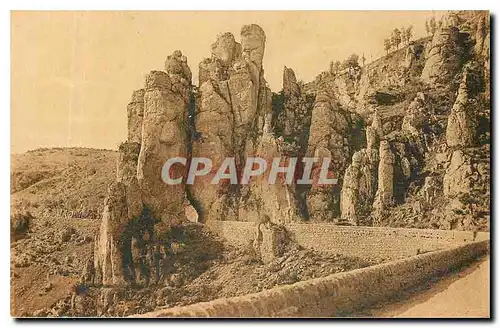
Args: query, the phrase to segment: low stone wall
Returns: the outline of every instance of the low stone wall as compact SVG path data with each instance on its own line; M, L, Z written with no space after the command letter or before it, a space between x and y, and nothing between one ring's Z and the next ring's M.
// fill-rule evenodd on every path
M242 248L249 247L253 242L257 236L258 223L254 222L228 221L220 221L212 220L206 224L208 228L216 233L223 238L231 245Z
M489 233L482 232L443 230L396 228L380 227L361 227L341 226L325 223L316 223L314 224L290 224L285 227L294 241L304 248L337 253L353 256L386 260L395 260L423 253L452 247L475 241L489 240ZM258 224L254 222L224 221L213 221L208 224L209 228L227 240L228 243L238 247L248 247L255 238Z
M431 251L449 248L471 242L490 239L488 233L475 233L471 231L462 231L400 228L374 227L358 227L338 226L330 224L294 224L286 227L292 237L297 243L305 248L323 251L330 251L347 255L362 257L377 258L388 260L394 260L408 257Z
M257 293L244 296L199 303L188 306L161 310L144 314L136 317L154 318L159 317L333 317L352 312L379 301L385 300L410 287L414 286L431 277L441 275L453 269L461 266L480 256L489 252L489 239L464 245L449 249L422 254L408 258L320 278L283 286Z

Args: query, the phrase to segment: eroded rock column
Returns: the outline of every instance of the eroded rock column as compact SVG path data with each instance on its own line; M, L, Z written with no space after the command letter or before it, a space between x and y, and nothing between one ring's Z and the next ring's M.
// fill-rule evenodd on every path
M187 115L188 111L190 74L186 72L185 60L176 52L166 60L166 68L168 73L161 71L152 71L145 79L144 112L142 132L142 144L138 161L137 176L140 187L144 197L144 202L150 209L152 215L167 224L184 217L184 200L185 184L167 185L162 179L162 167L168 159L176 157L188 158L188 132ZM170 174L172 178L182 177L185 181L186 175L186 168L182 165L171 167Z
M141 143L142 135L142 124L144 108L144 89L140 89L133 92L130 102L127 107L128 125L128 141L132 142Z
M470 147L475 145L477 141L476 134L476 119L473 106L469 103L468 86L468 68L465 66L464 71L456 99L449 116L446 131L446 140L449 147L461 146L462 147Z
M448 80L450 76L454 74L456 69L459 68L461 58L457 49L459 46L459 31L453 15L444 16L442 26L436 31L433 37L432 42L426 56L427 59L421 75L422 80L431 84L438 84Z
M212 57L200 62L200 86L195 121L196 130L199 134L192 146L193 157L206 157L211 159L214 171L206 176L196 180L190 189L194 198L198 203L204 221L214 219L237 220L239 204L242 200L241 193L248 193L248 186L243 192L240 185L231 185L227 179L214 185L210 183L215 174L215 169L219 168L225 158L230 157L234 158L239 177L248 156L256 153L267 116L271 114L271 93L263 76L262 62L265 46L265 33L258 25L247 25L241 29L241 44L237 43L231 33L221 34L212 46Z
M378 170L378 186L373 207L373 215L375 220L379 221L386 216L388 208L389 208L393 205L394 189L394 171L395 157L388 141L385 140L380 142L379 156L380 160Z
M135 218L139 216L142 209L142 200L136 176L137 161L140 147L139 143L129 142L125 142L120 145L119 150L119 157L117 161L117 177L116 182L113 182L108 189L108 195L105 201L100 230L95 242L94 257L95 277L87 277L93 281L85 281L107 285L118 285L130 282L132 278L128 273L130 263L130 259L127 254L130 249L130 238L126 238L127 230L130 223Z
M329 171L333 173L338 180L338 184L334 185L313 185L307 195L307 203L310 217L314 220L325 221L330 221L340 215L340 193L343 175L349 163L349 143L348 139L350 123L350 118L347 113L338 106L335 95L331 94L331 89L325 87L321 87L316 96L316 101L313 108L307 153L307 156L318 158L318 164L313 169L313 176L319 176L322 162L324 158L329 158L330 162Z

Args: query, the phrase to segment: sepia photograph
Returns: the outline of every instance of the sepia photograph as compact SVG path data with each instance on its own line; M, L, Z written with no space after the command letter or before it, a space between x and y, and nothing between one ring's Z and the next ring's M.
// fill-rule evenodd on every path
M407 318L490 319L491 113L490 36L493 24L488 10L230 11L36 11L14 10L10 12L10 313L13 318L344 318Z

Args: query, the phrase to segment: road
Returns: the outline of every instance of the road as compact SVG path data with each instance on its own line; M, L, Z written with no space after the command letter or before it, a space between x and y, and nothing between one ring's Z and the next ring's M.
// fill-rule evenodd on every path
M410 292L401 297L398 301L388 304L382 304L375 308L365 311L361 316L378 317L415 318L448 318L452 317L469 318L488 318L490 315L490 300L489 296L490 282L490 258L488 256L459 272L453 273L437 281L431 282L424 287Z

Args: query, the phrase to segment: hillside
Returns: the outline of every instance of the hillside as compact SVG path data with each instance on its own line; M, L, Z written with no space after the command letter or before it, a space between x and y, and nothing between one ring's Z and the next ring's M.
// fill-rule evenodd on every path
M343 138L340 144L327 144L332 153L341 146L347 150L339 156L338 170L342 172L343 184L336 197L337 217L352 224L462 230L489 230L490 172L490 112L488 27L484 12L453 12L443 18L443 27L431 38L420 39L357 70L351 75L344 71L322 73L313 81L304 85L303 93L324 97L330 112L342 117L331 131ZM376 154L370 149L379 144L385 143L387 168L381 173L382 147ZM325 137L332 136L327 129L321 133ZM387 186L381 186L382 178L387 178Z
M32 217L28 232L22 235L13 235L11 247L11 285L13 314L18 315L26 311L32 312L65 296L78 280L85 261L92 254L94 237L98 230L102 209L108 186L115 177L115 171L117 155L116 151L80 148L55 148L51 149L38 149L22 154L11 155L11 212L23 214L29 212ZM50 283L50 288L44 292Z

